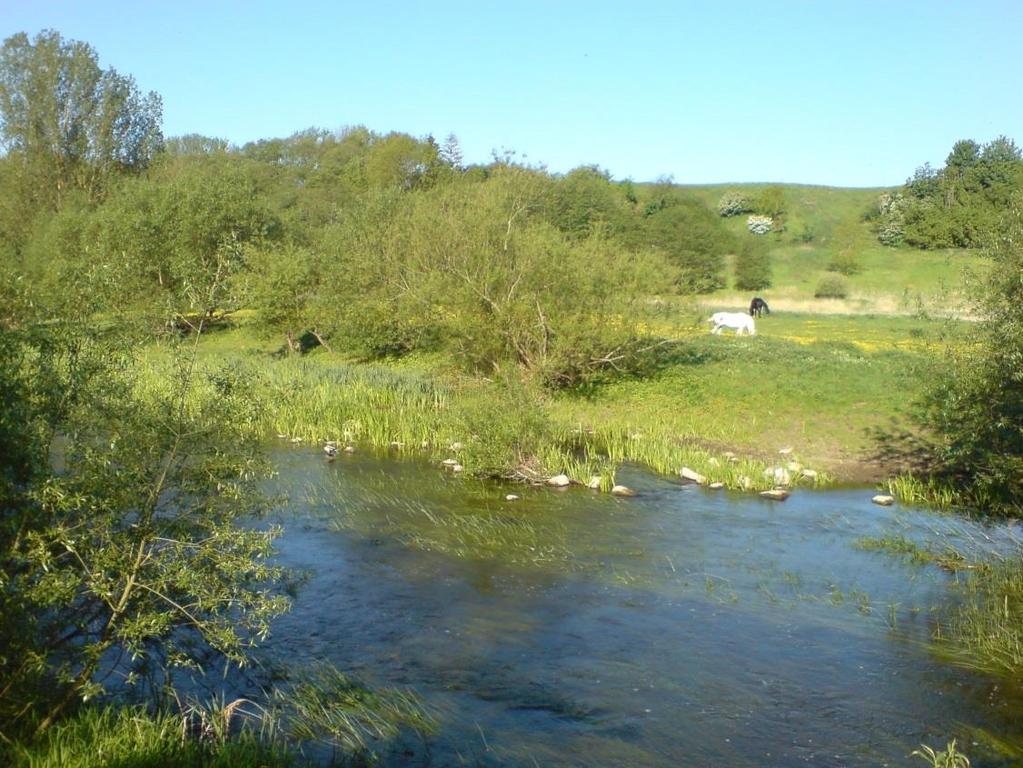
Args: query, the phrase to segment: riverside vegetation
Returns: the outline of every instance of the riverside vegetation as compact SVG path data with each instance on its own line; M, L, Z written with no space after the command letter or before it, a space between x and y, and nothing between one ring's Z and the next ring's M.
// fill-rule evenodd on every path
M1023 371L1021 155L1009 139L956 144L945 169L918 171L902 190L843 190L773 185L685 188L670 182L618 182L594 165L557 176L504 155L485 165L465 166L456 139L317 129L237 147L202 136L162 137L160 97L140 94L132 78L99 68L95 50L49 32L9 37L0 51L0 188L2 536L0 658L3 751L34 765L38 749L61 751L64 736L90 747L108 717L119 734L142 712L102 711L82 702L144 699L165 704L185 672L219 660L242 665L288 601L270 554L275 533L238 524L273 503L261 492L267 436L342 441L354 447L457 459L469 474L534 481L559 473L609 490L622 461L674 475L684 465L737 490L770 488L781 468L803 483L882 479L884 471L908 470L889 486L904 498L997 515L1015 514L1023 503ZM968 572L965 599L943 628L940 642L956 659L1001 675L1019 672L1019 552ZM368 752L365 723L426 731L428 720L401 691L354 697L381 706L375 715L322 729L355 752ZM711 308L743 308L751 290L766 292L775 311L754 339L710 338L704 320ZM288 748L310 734L282 727L271 740L214 739L215 749L266 749L263 761L298 760ZM182 761L206 759L209 745L167 744L167 706L146 711L154 750L181 749ZM821 281L842 277L845 297L813 298ZM752 233L741 212L771 218L770 232ZM297 682L279 693L298 702L306 689Z

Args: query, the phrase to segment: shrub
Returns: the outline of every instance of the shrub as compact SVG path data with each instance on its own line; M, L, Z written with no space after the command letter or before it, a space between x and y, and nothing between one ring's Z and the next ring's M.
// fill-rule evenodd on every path
M896 246L902 243L905 237L906 212L907 204L900 192L893 195L884 192L879 198L877 211L878 225L878 239L883 245Z
M736 190L728 190L723 194L718 203L717 208L719 214L724 217L728 217L748 212L752 209L748 200L743 194Z
M747 227L750 232L757 235L769 233L772 230L774 222L770 216L758 215L752 215L747 218Z
M762 241L745 238L736 257L734 268L735 282L735 288L742 290L758 290L769 287L771 283L771 268L770 257Z
M848 281L841 274L827 274L819 282L814 293L815 298L847 298L849 291Z
M863 269L855 253L851 249L847 248L833 256L828 266L828 270L849 276L859 273Z

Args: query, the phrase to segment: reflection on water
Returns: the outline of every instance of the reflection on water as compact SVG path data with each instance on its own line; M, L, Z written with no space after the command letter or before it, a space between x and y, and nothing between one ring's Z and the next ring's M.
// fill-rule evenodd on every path
M310 573L290 613L276 622L269 651L291 665L326 659L374 684L414 688L442 721L429 753L388 755L392 765L653 766L864 766L912 764L908 754L922 742L938 746L976 726L1001 734L1019 732L1020 722L992 683L937 662L925 648L936 608L948 599L945 572L854 547L856 539L895 531L922 542L945 536L961 542L998 533L961 520L872 505L870 489L796 493L784 503L684 486L640 472L619 474L640 496L622 499L581 490L515 489L521 501L505 502L507 488L456 478L421 464L348 455L329 464L309 449L278 453L279 476L292 499L279 549L282 563Z

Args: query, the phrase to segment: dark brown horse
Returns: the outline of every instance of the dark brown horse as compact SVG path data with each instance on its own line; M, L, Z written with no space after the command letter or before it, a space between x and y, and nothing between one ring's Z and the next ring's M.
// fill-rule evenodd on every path
M749 309L750 316L761 316L765 312L770 315L770 310L766 301L759 297L755 297L751 302Z

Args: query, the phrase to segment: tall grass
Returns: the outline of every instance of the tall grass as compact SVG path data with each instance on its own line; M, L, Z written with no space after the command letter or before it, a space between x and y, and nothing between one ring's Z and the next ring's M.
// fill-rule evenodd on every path
M86 707L73 717L54 726L35 744L14 746L10 759L13 768L75 768L173 766L177 768L250 768L255 765L270 768L289 768L307 763L281 742L265 738L256 731L244 729L232 736L212 739L196 738L190 731L188 719L184 715L164 712L153 715L138 707Z
M948 485L932 478L921 478L911 473L904 473L886 480L884 486L889 494L907 504L918 506L925 506L937 509L948 510L962 504L963 500L961 496L955 489Z

